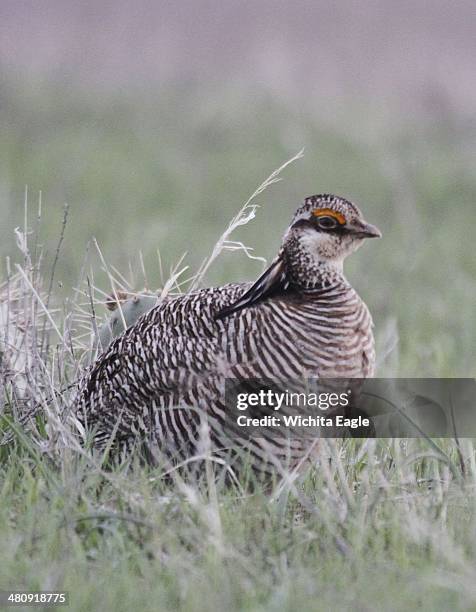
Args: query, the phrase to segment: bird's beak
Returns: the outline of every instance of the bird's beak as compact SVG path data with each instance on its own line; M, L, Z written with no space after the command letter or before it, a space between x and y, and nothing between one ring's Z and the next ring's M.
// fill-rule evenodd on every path
M347 225L347 230L353 235L358 238L381 238L382 234L380 230L375 226L369 223L362 221L357 221L348 226Z

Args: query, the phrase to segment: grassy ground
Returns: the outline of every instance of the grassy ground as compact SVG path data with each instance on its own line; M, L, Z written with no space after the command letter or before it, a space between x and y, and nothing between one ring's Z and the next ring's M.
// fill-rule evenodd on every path
M452 477L446 462L440 460L421 442L370 442L322 445L322 458L303 480L273 496L260 492L245 494L237 489L178 477L169 484L162 483L161 473L138 466L127 472L105 473L77 454L65 451L53 457L41 454L28 443L15 449L1 462L2 496L0 531L2 547L1 588L68 589L71 610L175 610L341 610L475 609L474 564L476 552L474 498L475 475L473 458L467 463L465 479ZM474 447L464 444L465 457L474 457ZM448 444L443 447L457 466L457 458Z
M272 169L306 145L306 157L285 170L284 181L260 194L257 218L232 236L254 246L257 254L271 257L299 199L313 192L332 191L357 198L369 220L383 228L384 240L364 247L349 263L349 275L374 312L382 376L474 376L476 265L472 248L476 179L470 164L470 124L450 114L420 122L369 119L362 108L341 116L338 127L303 107L298 114L290 105L254 91L251 111L250 92L226 91L216 106L193 90L146 94L138 111L137 100L92 99L62 90L27 90L18 84L5 89L0 114L4 137L0 143L3 172L2 273L18 290L15 296L3 290L1 299L22 314L26 363L17 361L19 387L26 383L38 400L72 380L84 361L92 324L91 295L96 317L104 316L103 300L116 266L141 290L145 282L137 254L142 249L150 288L162 285L156 251L159 247L167 269L187 249L191 275L211 249L233 213ZM64 406L58 401L49 410L50 429L41 440L21 435L0 453L0 588L69 590L72 610L210 610L411 610L476 609L475 453L472 441L439 441L439 454L423 440L322 442L317 465L297 482L252 493L217 483L208 470L202 479L175 474L165 483L160 470L138 466L108 472L69 441L56 417ZM236 253L222 255L211 267L204 283L254 277L262 266ZM71 204L46 317L44 311L61 228L63 200ZM29 184L29 251L13 228L23 225L23 183ZM40 353L43 324L50 330L49 350ZM94 233L102 251L93 246L84 265L85 245ZM41 222L37 220L37 192L43 189ZM39 273L36 264L41 242L46 246ZM12 408L22 412L20 400Z

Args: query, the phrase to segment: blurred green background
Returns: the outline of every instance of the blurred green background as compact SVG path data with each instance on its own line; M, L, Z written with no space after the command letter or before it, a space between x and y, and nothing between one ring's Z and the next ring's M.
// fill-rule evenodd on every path
M361 206L367 219L382 228L384 240L368 243L348 261L347 273L375 316L382 376L475 376L476 259L473 252L476 209L474 86L471 82L471 3L434 2L429 17L427 4L378 2L365 3L365 13L354 3L305 2L183 2L179 7L144 1L133 9L125 2L46 3L47 11L31 3L5 2L0 47L0 150L1 274L5 274L5 256L18 259L13 228L23 225L25 185L28 189L30 228L35 226L38 193L42 192L42 241L46 251L44 271L51 265L60 231L63 203L69 203L70 212L57 278L62 285L57 296L69 296L77 283L88 242L95 235L108 262L126 273L131 261L136 290L145 286L139 270L139 251L143 253L150 288L161 286L157 249L167 270L185 253L191 272L196 271L236 211L269 173L304 147L305 157L285 170L282 182L265 191L257 200L261 207L256 219L233 236L255 248L255 254L272 258L296 205L307 195L326 191L349 197ZM238 252L222 255L209 271L206 282L212 284L256 277L263 267Z

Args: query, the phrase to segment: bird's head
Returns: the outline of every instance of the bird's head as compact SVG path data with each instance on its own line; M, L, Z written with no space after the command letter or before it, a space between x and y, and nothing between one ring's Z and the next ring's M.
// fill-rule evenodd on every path
M381 232L377 227L366 222L361 212L357 206L344 198L328 194L307 197L302 205L298 208L284 237L284 251L288 253L288 257L301 257L308 263L322 264L341 269L344 259L361 245L366 238L372 238L381 237Z
M366 238L381 237L381 233L378 228L366 222L357 206L345 199L334 195L325 194L307 197L296 212L284 236L282 246L277 256L270 265L248 290L235 302L217 313L216 318L221 319L244 308L252 306L269 297L285 292L291 286L303 289L315 289L343 281L342 271L344 259L359 247Z

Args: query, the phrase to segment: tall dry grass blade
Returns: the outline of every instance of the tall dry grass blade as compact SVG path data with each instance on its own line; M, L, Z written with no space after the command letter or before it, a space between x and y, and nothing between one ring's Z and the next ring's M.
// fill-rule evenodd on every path
M289 165L304 157L304 148L298 153L275 170L258 186L235 216L230 222L228 226L216 243L209 258L203 264L189 290L192 291L200 285L210 267L224 249L226 251L226 245L230 242L236 246L238 243L229 240L232 233L239 227L248 224L255 216L258 205L253 203L256 197L258 196L269 187L282 179L279 176ZM248 249L244 248L245 254L248 254Z

